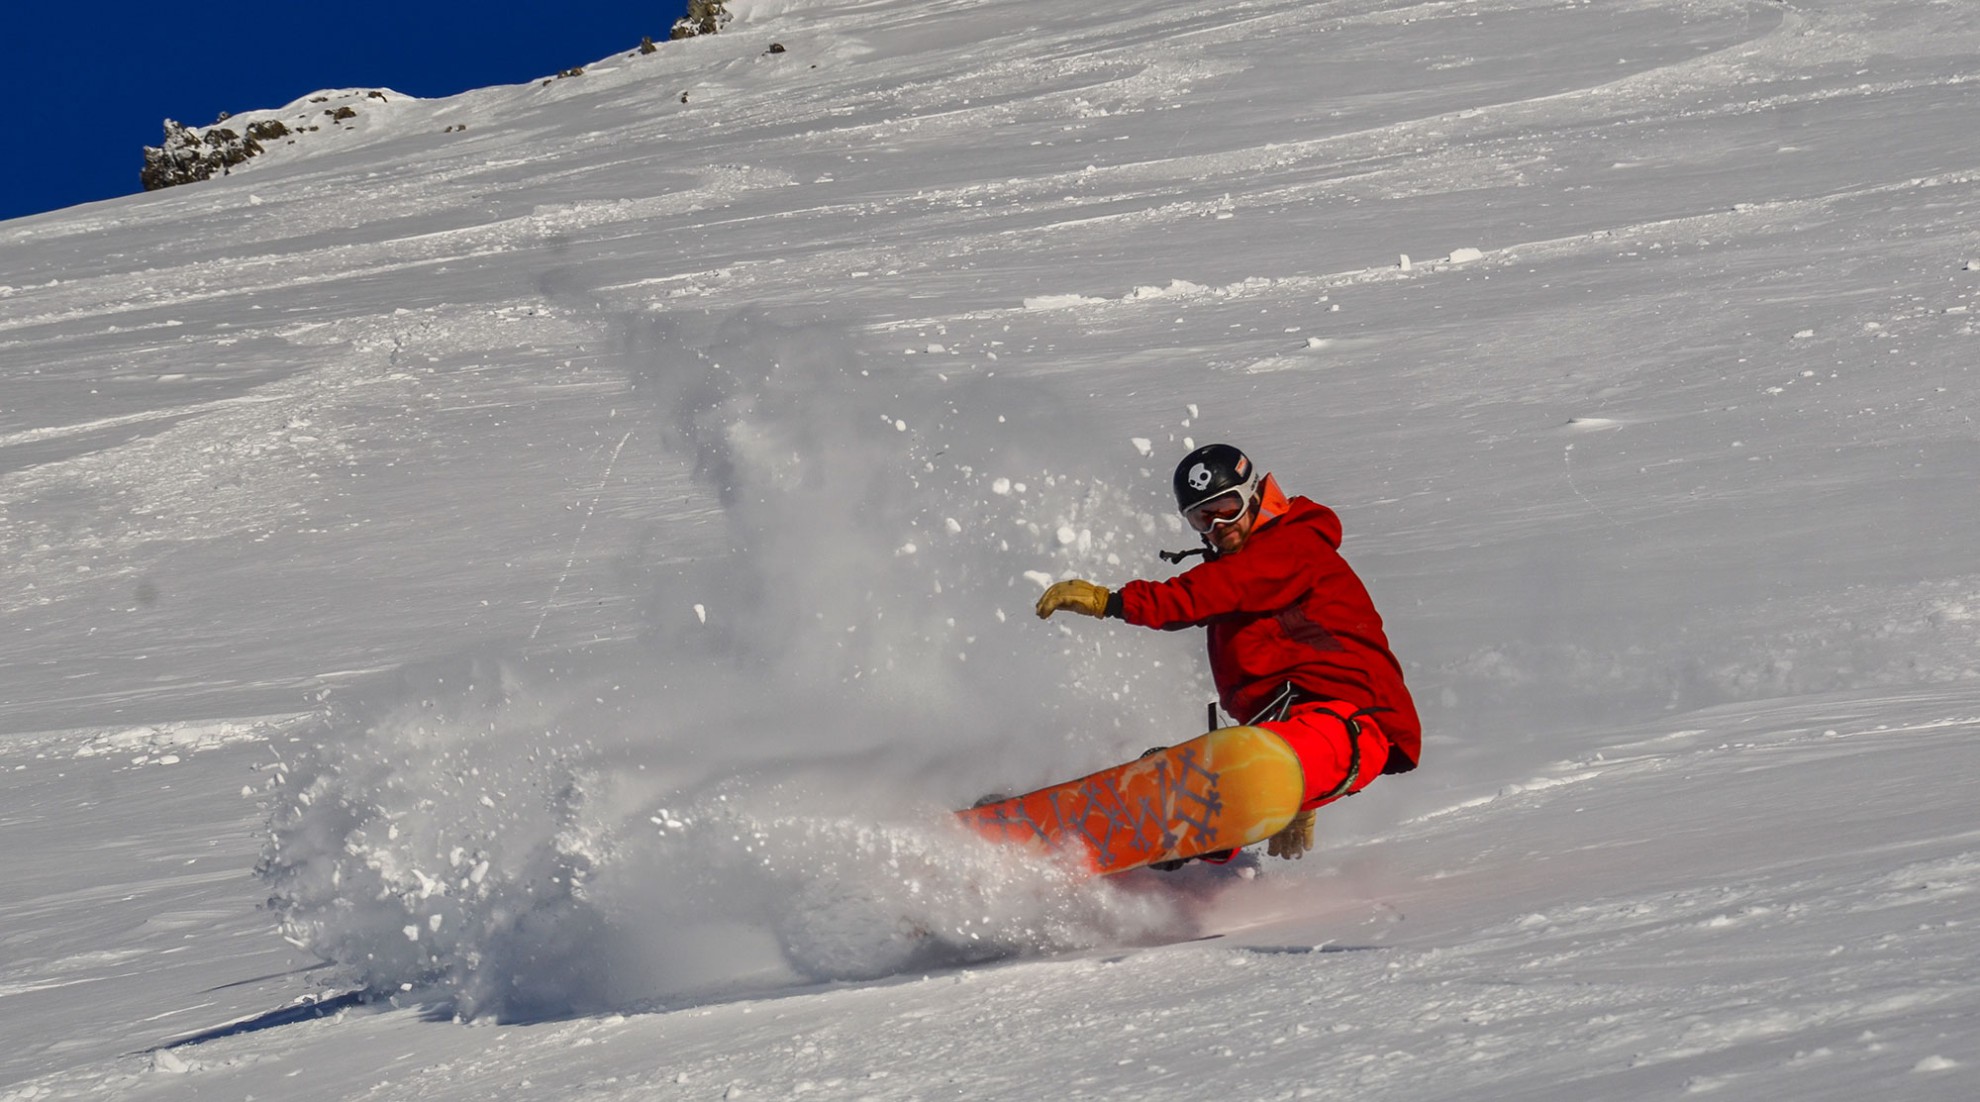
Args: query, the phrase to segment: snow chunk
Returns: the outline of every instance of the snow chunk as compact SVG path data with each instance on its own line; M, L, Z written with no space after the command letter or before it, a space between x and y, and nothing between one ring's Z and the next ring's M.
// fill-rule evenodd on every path
M1138 286L1125 296L1124 301L1139 301L1186 295L1202 294L1209 289L1193 282L1173 279L1165 288L1148 285Z
M1022 576L1038 585L1041 589L1048 588L1052 585L1054 580L1052 575L1042 571L1032 570L1024 572Z
M1140 437L1135 437L1130 440L1139 454L1145 458L1151 456L1153 452L1153 443L1150 438Z
M1483 259L1484 255L1482 250L1472 247L1455 249L1448 257L1448 262L1452 264L1461 264L1473 262Z
M131 754L134 764L178 764L186 754L198 753L238 743L264 739L269 735L271 720L246 719L234 720L173 722L141 727L97 731L72 752L78 758Z
M1071 308L1086 305L1101 304L1107 300L1075 294L1057 294L1053 295L1031 296L1023 299L1023 308L1027 310L1047 310Z

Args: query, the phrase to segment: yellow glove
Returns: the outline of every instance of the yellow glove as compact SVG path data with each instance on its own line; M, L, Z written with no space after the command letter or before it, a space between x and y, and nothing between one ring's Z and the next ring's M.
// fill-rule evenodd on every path
M1097 618L1105 615L1111 591L1104 587L1081 579L1070 579L1058 582L1049 587L1037 602L1036 611L1039 619L1049 618L1054 611L1066 610Z
M1299 813L1280 831L1269 839L1268 846L1268 855L1287 859L1298 859L1315 846L1314 832L1315 814L1312 808Z

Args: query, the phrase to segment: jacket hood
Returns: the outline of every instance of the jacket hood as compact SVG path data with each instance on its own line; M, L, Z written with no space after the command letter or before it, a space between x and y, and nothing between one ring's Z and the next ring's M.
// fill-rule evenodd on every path
M1329 508L1303 496L1288 498L1280 490L1272 476L1267 475L1261 493L1261 528L1273 524L1305 524L1315 526L1330 546L1338 549L1342 539L1342 525L1336 513Z

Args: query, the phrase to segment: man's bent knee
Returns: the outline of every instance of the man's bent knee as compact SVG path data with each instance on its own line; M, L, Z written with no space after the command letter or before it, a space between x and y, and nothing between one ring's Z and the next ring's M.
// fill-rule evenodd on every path
M1287 718L1259 724L1283 738L1299 758L1305 778L1304 808L1318 807L1360 790L1382 773L1388 759L1390 744L1372 716L1356 715L1357 709L1349 702L1333 701L1299 705Z

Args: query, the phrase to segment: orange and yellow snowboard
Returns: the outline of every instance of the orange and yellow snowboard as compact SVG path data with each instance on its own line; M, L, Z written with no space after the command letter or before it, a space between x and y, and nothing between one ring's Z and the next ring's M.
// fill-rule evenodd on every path
M1219 729L1156 753L1074 780L957 813L966 825L989 839L1079 858L1096 874L1118 873L1157 862L1241 847L1273 836L1295 816L1303 797L1303 773L1294 751L1275 734L1258 727L1242 726Z

